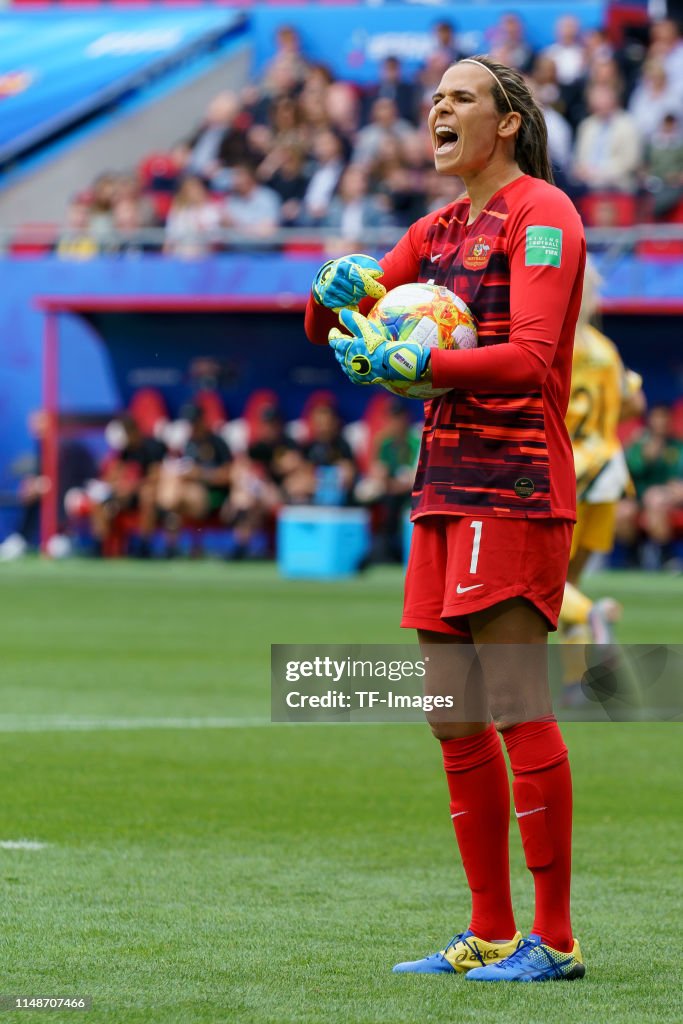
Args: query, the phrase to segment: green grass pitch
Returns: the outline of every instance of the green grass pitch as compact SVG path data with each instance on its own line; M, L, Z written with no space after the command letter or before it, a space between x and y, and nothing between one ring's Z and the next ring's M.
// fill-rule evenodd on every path
M1 849L0 994L93 996L89 1013L0 1012L0 1022L85 1020L90 1024L411 1024L500 1021L525 1024L681 1024L681 724L574 724L564 727L573 760L576 796L574 923L588 963L587 978L573 985L475 986L458 977L412 978L389 973L394 961L431 952L467 923L468 897L452 833L437 746L421 725L324 727L264 725L269 712L269 643L274 642L406 642L397 626L401 597L401 571L386 568L342 584L286 583L268 566L31 561L2 567L2 659L0 673L0 841L28 839L47 844L39 850ZM680 578L624 574L591 579L592 593L611 593L626 605L622 640L683 643ZM522 931L531 924L531 885L515 827L511 832L515 906ZM199 728L210 718L232 720L222 728Z

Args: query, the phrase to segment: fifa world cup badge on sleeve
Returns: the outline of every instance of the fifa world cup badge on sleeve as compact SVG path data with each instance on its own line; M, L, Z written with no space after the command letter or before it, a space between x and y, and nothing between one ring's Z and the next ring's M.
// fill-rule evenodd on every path
M525 266L547 266L560 267L562 258L562 229L555 228L549 226L536 225L526 227L526 241Z

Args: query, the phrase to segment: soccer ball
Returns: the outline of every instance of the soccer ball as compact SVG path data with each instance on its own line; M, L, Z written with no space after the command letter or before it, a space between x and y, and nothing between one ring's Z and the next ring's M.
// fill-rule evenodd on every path
M461 299L444 286L424 283L414 283L399 286L389 292L377 302L368 315L369 321L383 328L395 340L417 342L423 347L436 347L444 349L475 349L478 340L476 324L470 309ZM434 389L429 384L405 380L380 382L386 389L402 397L416 398L425 401L447 393L450 389Z

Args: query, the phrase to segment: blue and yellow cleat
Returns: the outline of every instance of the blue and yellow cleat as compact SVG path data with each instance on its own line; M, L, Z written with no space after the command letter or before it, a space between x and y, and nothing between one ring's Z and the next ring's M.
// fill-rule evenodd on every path
M568 953L558 951L541 942L540 936L533 934L520 940L516 949L503 960L493 964L475 968L468 973L468 980L490 982L506 981L527 982L537 982L580 979L586 974L578 941L574 940L573 950Z
M474 968L479 968L509 956L518 946L522 939L521 933L517 933L511 940L503 942L491 942L478 938L470 931L455 935L443 950L419 960L399 963L392 968L394 973L434 974L441 973L466 973Z

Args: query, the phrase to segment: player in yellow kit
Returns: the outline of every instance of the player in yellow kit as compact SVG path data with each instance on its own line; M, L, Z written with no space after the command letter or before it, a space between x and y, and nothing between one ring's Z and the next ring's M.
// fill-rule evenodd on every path
M632 487L618 432L619 421L643 410L642 379L638 374L625 369L616 346L590 322L597 311L597 274L592 266L587 265L581 309L575 336L572 371L572 384L566 422L572 442L577 480L577 520L574 531L567 580L560 619L566 639L578 644L611 642L611 624L619 617L620 607L610 597L593 602L579 590L579 583L583 571L592 554L608 554L613 546L618 500ZM582 675L583 666L569 658L564 668L568 686L579 688L574 680ZM564 692L568 703L579 693Z

